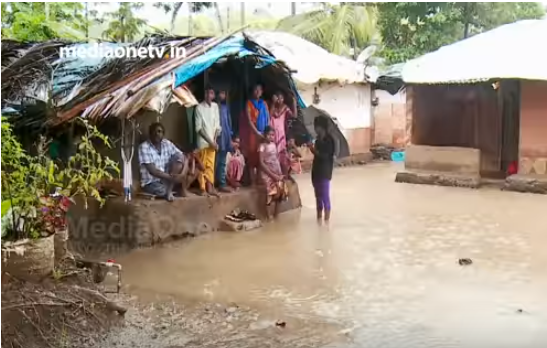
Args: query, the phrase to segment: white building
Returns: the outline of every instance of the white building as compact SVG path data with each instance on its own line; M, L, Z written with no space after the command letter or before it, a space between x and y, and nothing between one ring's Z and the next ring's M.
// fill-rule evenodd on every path
M371 100L371 86L365 74L365 66L350 59L333 54L314 44L297 36L285 32L265 31L254 31L247 33L256 42L270 51L278 59L283 61L294 71L293 78L301 95L307 106L314 106L325 111L337 120L338 125L348 142L351 154L361 154L370 152L371 138L372 109Z

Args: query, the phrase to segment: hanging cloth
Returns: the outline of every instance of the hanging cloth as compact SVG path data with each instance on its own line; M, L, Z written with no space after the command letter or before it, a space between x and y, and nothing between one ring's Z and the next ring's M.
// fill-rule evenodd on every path
M132 161L134 153L135 133L135 127L132 121L128 121L125 117L122 120L122 127L121 150L121 155L123 163L123 176L124 198L124 202L127 203L133 198L131 197L133 180L132 175ZM130 137L129 142L127 138L126 127L125 128L127 122L130 122L131 129L130 130Z

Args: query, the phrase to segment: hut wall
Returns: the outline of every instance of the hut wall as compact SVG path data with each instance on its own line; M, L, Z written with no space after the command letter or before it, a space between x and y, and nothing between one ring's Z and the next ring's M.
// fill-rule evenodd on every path
M519 156L519 174L532 174L547 175L547 82L543 81L523 81L521 84L521 106Z
M187 132L186 109L176 104L171 104L166 111L162 114L147 110L141 110L134 116L138 126L134 147L134 153L132 163L133 185L134 189L138 189L140 185L138 150L140 143L148 138L148 127L155 122L161 122L165 128L165 138L171 141L179 148L184 149L187 145ZM111 149L104 148L100 149L100 152L120 164L120 170L122 169L121 142L117 141ZM121 181L118 185L118 190L121 189Z
M370 153L370 148L372 137L371 125L372 121L371 90L370 85L360 84L350 84L341 86L337 83L322 83L316 85L300 87L299 92L307 105L315 105L316 107L324 110L337 120L348 142L350 150L350 155ZM318 104L314 104L314 89L316 86L320 101Z
M394 95L382 90L375 90L374 94L378 99L378 105L373 108L373 143L391 145L398 148L405 147L406 143L406 93L404 90Z
M470 85L412 86L412 144L433 147L445 147L469 149L477 149L480 153L480 171L482 175L487 175L501 170L502 125L502 117L500 99L496 90L489 84Z

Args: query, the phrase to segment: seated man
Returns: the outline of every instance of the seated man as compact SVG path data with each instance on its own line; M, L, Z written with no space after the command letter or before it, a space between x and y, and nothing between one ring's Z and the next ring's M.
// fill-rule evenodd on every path
M185 160L185 155L171 142L164 138L165 129L161 123L153 123L149 128L149 140L142 143L139 147L139 157L141 180L141 184L143 191L156 196L164 197L169 201L173 201L174 197L172 193L175 184L182 184L181 196L187 196L187 191L186 178L188 171L188 161Z

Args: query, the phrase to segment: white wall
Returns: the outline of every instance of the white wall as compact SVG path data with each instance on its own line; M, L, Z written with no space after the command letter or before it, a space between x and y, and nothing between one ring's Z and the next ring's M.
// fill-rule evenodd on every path
M353 84L341 86L337 83L325 83L316 89L320 97L320 103L316 105L313 101L314 87L310 86L300 88L298 89L307 106L313 105L318 108L327 111L331 116L336 118L343 130L347 130L371 127L371 90L370 85L358 84Z
M380 105L383 101L383 103L400 104L406 104L406 90L403 89L403 90L394 95L392 95L388 92L383 90L378 90L378 89L374 91L375 96L379 99Z
M374 95L378 98L379 104L373 108L373 126L374 130L372 143L390 145L398 147L403 147L407 138L406 113L406 92L404 90L394 95L382 90L375 90Z

